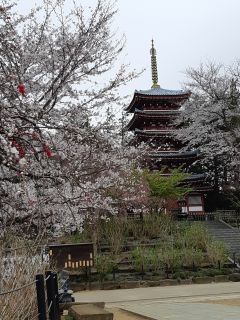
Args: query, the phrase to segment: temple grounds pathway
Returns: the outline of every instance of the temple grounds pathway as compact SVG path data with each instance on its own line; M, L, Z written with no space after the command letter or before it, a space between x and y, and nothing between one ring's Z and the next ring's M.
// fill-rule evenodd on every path
M106 308L120 308L149 318L163 320L216 320L240 320L240 282L227 282L225 283L199 284L163 287L156 287L129 289L113 290L84 291L75 293L74 295L77 302L91 302L104 301L106 304Z

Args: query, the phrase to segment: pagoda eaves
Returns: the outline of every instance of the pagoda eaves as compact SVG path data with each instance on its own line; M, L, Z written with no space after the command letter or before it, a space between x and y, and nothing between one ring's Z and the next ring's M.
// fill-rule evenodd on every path
M130 131L136 129L134 128L139 128L139 124L143 123L144 120L149 121L153 121L156 119L160 121L169 121L174 119L178 117L181 111L177 110L143 110L135 109L135 111L134 115L131 120L126 127L127 128L125 129ZM160 125L155 129L161 129Z
M163 152L165 151L157 152L151 152L150 154L152 158L162 158L175 159L173 158L180 159L190 159L188 158L194 159L198 158L199 154L199 151L197 150L194 150L190 151L182 151L181 153L178 151L173 151L167 152L169 151Z
M125 110L126 111L130 113L132 113L137 109L142 109L142 104L143 106L144 101L156 101L154 102L163 101L173 101L179 104L184 103L189 97L191 93L190 91L178 90L172 90L160 88L151 88L153 89L145 90L135 90L133 98L129 105Z

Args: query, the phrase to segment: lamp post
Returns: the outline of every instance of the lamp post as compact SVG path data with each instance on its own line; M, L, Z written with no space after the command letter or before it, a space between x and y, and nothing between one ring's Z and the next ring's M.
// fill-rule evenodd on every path
M177 201L179 210L178 216L181 218L187 217L187 211L186 209L187 203L185 199L180 199Z

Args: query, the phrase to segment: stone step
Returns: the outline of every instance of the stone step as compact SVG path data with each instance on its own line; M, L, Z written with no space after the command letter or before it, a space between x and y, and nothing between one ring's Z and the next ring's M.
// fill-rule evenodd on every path
M73 305L69 310L69 314L76 320L113 320L113 313L107 311L93 304L80 304L78 305Z
M231 236L233 237L229 236L230 237L222 235L221 235L211 234L217 238L222 239L220 238L225 239L226 239L234 243L235 241L235 243L239 243L240 239L237 237L235 237Z
M225 225L215 225L217 226L213 225L207 224L205 225L211 229L222 230L232 230L237 232L238 230L239 229L231 228L229 226Z
M234 256L232 255L235 254L236 258L240 257L240 232L231 228L225 224L219 221L205 221L207 222L203 222L203 223L207 228L210 234L217 240L225 242L229 249L230 256Z
M238 229L224 228L219 228L209 227L209 225L206 225L207 228L211 230L213 230L225 232L232 232L237 234L239 233Z
M230 249L233 250L239 250L240 252L240 247L238 246L231 245L230 243L227 244L232 246L231 247Z
M214 232L209 231L210 233L216 236L221 237L226 237L232 239L230 238L235 239L240 239L239 235L229 234L222 234Z
M229 230L224 229L220 229L208 228L208 229L213 231L218 232L229 234L233 233L231 234L236 234L236 235L240 234L240 232L236 230L232 229L227 229Z
M239 241L239 237L235 236L220 235L218 234L211 233L212 235L219 238L223 238L228 239L234 241Z
M236 243L240 242L239 238L232 238L228 237L220 236L213 235L214 237L219 239L220 241L221 239L225 241L226 240L230 241L228 242Z
M231 238L238 239L240 239L240 235L238 234L230 233L226 233L218 232L211 230L208 229L211 234L213 235Z

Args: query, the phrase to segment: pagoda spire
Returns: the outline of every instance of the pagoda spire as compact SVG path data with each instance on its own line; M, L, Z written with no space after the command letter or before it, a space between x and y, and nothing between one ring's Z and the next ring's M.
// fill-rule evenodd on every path
M156 53L156 49L154 47L154 42L152 38L152 47L150 51L151 57L151 63L152 75L152 79L153 85L152 83L152 88L160 88L160 85L158 83L158 79L157 64Z

